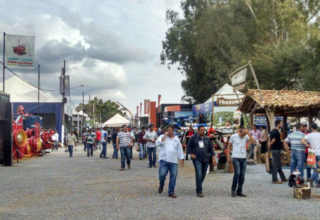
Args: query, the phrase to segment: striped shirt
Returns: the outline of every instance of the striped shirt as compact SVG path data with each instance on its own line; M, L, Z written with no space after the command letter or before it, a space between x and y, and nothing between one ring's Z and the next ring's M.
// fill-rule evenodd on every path
M122 132L122 131L118 133L117 138L119 138L119 143L120 147L127 147L129 146L131 142L132 134L129 132Z
M87 144L94 144L95 143L96 135L95 133L90 133L92 134L88 133L87 136Z
M291 150L301 151L305 151L305 145L301 143L301 141L305 136L305 134L300 131L296 131L294 132L289 134L287 138L285 140L288 144L289 142L291 146Z

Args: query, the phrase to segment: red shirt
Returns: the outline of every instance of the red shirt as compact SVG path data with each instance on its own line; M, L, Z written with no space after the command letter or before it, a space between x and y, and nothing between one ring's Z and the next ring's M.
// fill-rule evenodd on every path
M190 137L194 135L194 131L188 131L187 133L187 137Z
M101 140L101 131L96 131L96 140L99 141Z

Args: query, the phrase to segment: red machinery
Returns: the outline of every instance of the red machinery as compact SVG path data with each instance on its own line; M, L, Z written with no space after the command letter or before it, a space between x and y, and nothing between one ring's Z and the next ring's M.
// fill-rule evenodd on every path
M39 122L36 122L34 126L34 128L27 129L27 131L26 132L29 139L29 145L31 149L32 153L40 153L42 150L42 144L40 138L40 126Z
M12 123L13 137L13 158L22 158L26 155L24 154L30 154L30 150L28 142L27 134L26 133L23 129L23 123L22 116L19 116L15 122L13 119Z
M47 131L45 131L41 133L42 145L44 149L52 149L53 147L53 142L51 137L54 133L55 132L51 130L49 131L45 130Z

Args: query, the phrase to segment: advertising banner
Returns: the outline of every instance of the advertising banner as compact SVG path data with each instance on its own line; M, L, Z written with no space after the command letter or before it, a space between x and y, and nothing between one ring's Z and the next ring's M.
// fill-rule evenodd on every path
M6 34L5 36L5 40L6 66L10 68L29 69L34 69L34 61L35 41L35 37L33 36L14 35L10 35Z

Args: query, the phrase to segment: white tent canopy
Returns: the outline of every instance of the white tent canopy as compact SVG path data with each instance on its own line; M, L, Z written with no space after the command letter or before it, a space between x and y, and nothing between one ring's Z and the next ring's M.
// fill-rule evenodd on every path
M5 80L5 92L10 95L10 101L18 103L19 102L38 102L38 89L20 78L14 75L9 78ZM49 102L53 102L57 103L62 102L62 99L56 97L47 92L41 91L40 89L40 102L44 102L48 103ZM3 83L1 81L0 86L1 89L3 84Z
M117 114L112 117L108 120L102 124L102 127L120 127L124 125L129 125L130 123L130 121L124 117L117 113Z

